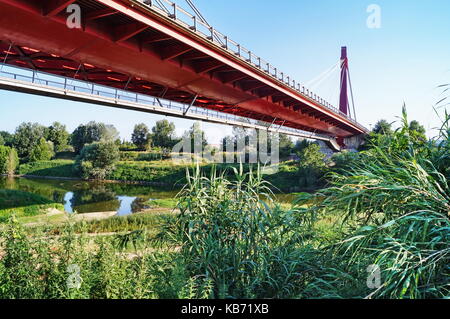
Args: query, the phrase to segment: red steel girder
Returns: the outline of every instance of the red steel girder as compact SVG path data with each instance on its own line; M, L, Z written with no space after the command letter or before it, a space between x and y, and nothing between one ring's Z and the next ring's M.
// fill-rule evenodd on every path
M45 0L47 1L43 1L43 14L48 17L52 17L58 14L64 10L71 4L75 2L77 0Z
M49 53L47 61L41 55L39 64L34 58L35 67L42 68L47 64L46 69L58 74L74 74L73 68L83 63L94 65L100 70L112 69L115 73L142 79L149 83L148 87L167 87L171 96L177 96L182 102L184 94L169 91L175 88L190 95L198 93L209 107L224 105L235 105L242 113L251 114L252 118L267 118L276 117L287 121L285 125L292 127L304 126L310 130L325 132L332 135L349 136L358 132L358 128L344 118L326 109L315 102L282 85L268 75L253 68L238 58L200 38L191 32L143 7L133 0L103 0L76 2L82 5L88 2L97 5L105 5L87 22L84 30L67 30L63 15L55 14L49 19L42 16L42 9L36 10L36 2L29 0L0 0L0 12L5 12L5 18L0 18L0 39L8 39ZM285 101L295 101L303 106L299 109L285 107L264 98L272 95L286 97ZM123 81L122 77L108 76L117 80L110 80L106 74L104 79L94 78L117 88ZM51 54L62 57L73 61L66 70ZM323 115L321 120L305 114L302 109L314 110ZM77 77L86 76L92 81L91 70L83 66ZM330 127L325 120L335 119L340 127ZM135 21L130 24L116 23L116 15L119 21ZM137 88L132 79L130 86L134 90L143 90ZM112 14L100 16L100 10L107 11ZM215 61L208 65L202 60ZM224 66L228 67L231 72L224 72ZM165 39L153 43L151 38L155 39ZM9 19L7 11L16 19ZM14 5L15 10L5 4ZM88 8L87 12L95 12Z

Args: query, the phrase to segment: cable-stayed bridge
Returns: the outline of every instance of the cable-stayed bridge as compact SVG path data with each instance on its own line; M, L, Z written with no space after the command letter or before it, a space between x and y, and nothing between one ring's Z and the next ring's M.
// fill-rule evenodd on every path
M211 26L192 5L194 15L168 0L49 0L45 1L23 0L0 0L0 62L2 66L0 74L0 88L105 105L219 123L249 127L259 127L263 121L266 129L296 136L324 140L336 150L366 133L367 129L350 116L348 89L348 61L344 47L341 58L341 75L339 107L335 107L283 72ZM80 28L69 28L67 22L72 13L65 10L72 5L77 5L81 12Z

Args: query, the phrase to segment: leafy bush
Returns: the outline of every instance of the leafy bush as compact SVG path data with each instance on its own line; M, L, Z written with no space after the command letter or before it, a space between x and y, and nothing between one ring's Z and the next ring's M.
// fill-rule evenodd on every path
M118 146L112 142L98 142L87 145L82 149L80 155L76 158L75 168L83 178L103 179L114 170L115 166L119 159L119 153Z
M0 299L57 299L86 298L97 299L178 298L190 286L182 271L182 263L174 267L172 263L179 260L174 253L166 252L146 253L136 258L127 258L127 254L122 254L111 238L99 236L93 239L85 235L76 235L72 223L66 224L59 236L49 236L45 233L36 233L31 236L12 218L7 226L0 231L2 257L0 261ZM67 284L74 283L73 287Z
M38 143L38 144L34 146L28 158L29 163L30 162L43 161L47 161L49 160L55 155L53 143L47 141L43 138L41 138Z
M0 145L0 174L4 174L13 175L18 165L19 161L17 153L15 149L10 147Z

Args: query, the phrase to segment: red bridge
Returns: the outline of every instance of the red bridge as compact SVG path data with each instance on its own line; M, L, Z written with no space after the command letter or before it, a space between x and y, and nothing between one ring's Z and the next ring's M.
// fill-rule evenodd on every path
M0 0L0 62L25 68L166 99L202 108L240 116L281 126L325 135L335 138L342 144L343 139L367 133L367 129L348 116L346 84L341 86L346 90L341 95L340 110L334 107L273 66L211 27L198 17L165 0L142 1L130 0ZM66 21L81 8L81 28L69 28ZM344 71L347 63L345 56L343 61Z

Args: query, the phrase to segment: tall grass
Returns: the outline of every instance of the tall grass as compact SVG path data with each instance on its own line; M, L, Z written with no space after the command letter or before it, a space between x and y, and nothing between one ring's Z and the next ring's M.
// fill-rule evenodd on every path
M269 185L263 180L259 170L244 173L242 168L233 170L235 176L231 181L224 178L224 173L220 174L213 170L209 176L203 176L198 168L193 175L187 175L188 183L181 192L179 206L181 212L177 219L176 237L181 245L181 253L185 261L187 271L189 276L212 288L208 297L216 298L289 298L298 295L304 286L305 278L300 275L306 271L303 261L302 249L303 245L302 230L303 226L302 219L292 211L282 211L273 201Z
M450 296L450 207L450 190L447 177L448 167L444 164L448 159L448 146L450 141L444 128L439 137L432 142L418 141L407 129L407 118L405 110L402 119L403 126L394 134L379 145L373 145L370 150L362 153L351 167L330 175L330 187L304 198L302 202L314 203L309 210L319 215L339 212L344 223L352 228L341 241L323 248L325 255L330 261L319 272L310 292L313 295L332 295L338 297L401 298L441 298ZM369 265L377 265L381 271L382 285L375 290L369 289L366 284L367 270ZM330 282L341 283L343 289L336 289L337 286L328 286ZM353 287L353 291L348 291L345 287Z

